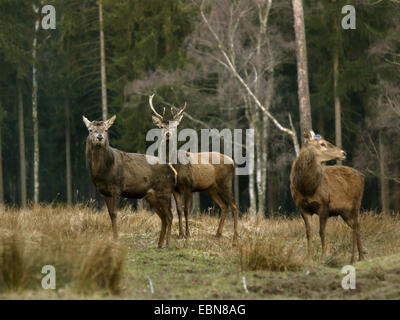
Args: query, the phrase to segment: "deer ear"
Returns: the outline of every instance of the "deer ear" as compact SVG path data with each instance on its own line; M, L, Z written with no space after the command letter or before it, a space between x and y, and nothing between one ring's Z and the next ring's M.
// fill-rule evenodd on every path
M313 130L310 130L310 134L311 138L309 139L315 139L315 134Z
M153 124L160 128L162 128L162 121L160 120L161 119L153 115L152 118Z
M113 115L112 117L105 122L105 124L107 128L107 129L111 127L113 124L116 118L116 115Z
M304 139L305 141L309 141L311 139L311 135L310 132L304 131Z
M90 122L85 116L82 116L83 120L83 121L85 124L87 128L89 128L91 124L91 120Z

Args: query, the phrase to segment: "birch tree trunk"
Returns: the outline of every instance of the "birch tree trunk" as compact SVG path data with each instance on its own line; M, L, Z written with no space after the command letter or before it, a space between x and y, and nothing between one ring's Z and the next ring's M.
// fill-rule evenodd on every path
M67 204L70 205L72 204L72 192L71 161L71 143L70 138L71 134L70 125L70 110L69 99L68 95L66 95L65 100L65 125L66 157L66 184L67 200Z
M101 79L102 101L102 113L103 121L106 121L108 118L107 96L106 77L105 46L104 34L103 25L103 7L102 0L99 0L98 5L99 3L99 17L100 33L100 37L101 71Z
M26 179L26 168L25 149L24 126L23 98L21 84L20 80L17 79L17 83L18 105L18 117L19 139L19 147L20 169L20 184L21 206L22 208L26 207L27 200Z
M35 24L35 30L33 42L33 47L32 56L33 60L32 75L32 111L33 127L34 149L34 164L33 168L34 180L34 204L39 204L39 140L38 117L38 94L37 71L37 39L39 28L40 17L38 14L39 9L34 5L33 7L37 17Z
M264 59L268 59L269 63L268 64L269 74L267 82L267 88L261 86L259 80L256 84L255 91L255 96L262 96L261 92L266 91L264 107L269 112L272 99L273 91L273 77L274 61L272 51L270 47L270 43L267 32L268 19L272 4L272 0L264 0L263 2L258 4L258 9L259 31L257 37L257 73L261 75L265 74L265 64ZM257 201L258 213L265 215L265 210L267 194L266 186L267 178L268 155L267 151L268 145L268 118L264 112L256 112L259 116L258 127L258 135L256 132L256 142L257 150L256 159L257 157L256 166L257 196ZM266 57L261 54L261 45L264 40L267 48L268 54Z
M255 163L254 168L255 170L249 174L249 203L250 201L249 211L251 215L255 215L257 212L257 202L255 184L256 186L256 173L258 168L258 164L254 162L254 154L250 152L250 160L249 158L250 163ZM250 123L250 128L255 128L253 127L255 126ZM255 148L256 152L257 148Z
M257 210L255 183L256 183L255 178L258 165L254 160L254 155L251 151L249 158L250 163L254 163L254 168L253 172L249 173L248 189L249 191L249 206L248 210L251 215L256 214ZM250 110L251 106L246 96L244 96L245 106L245 112L247 120L249 124L249 127L255 129L256 126L254 113L256 114L255 110ZM255 141L256 145L255 152L257 152L257 132L255 132Z
M250 214L254 215L257 211L256 204L255 182L255 171L252 172L254 173L249 174L249 197L250 203L249 210Z
M382 212L384 213L388 213L390 209L389 198L389 191L388 180L386 177L386 165L385 152L384 139L382 130L380 130L379 133L379 152L380 182L380 192L381 202Z
M205 24L214 38L218 47L219 52L223 55L223 61L216 57L216 61L229 70L232 76L236 78L246 91L248 95L258 108L262 110L265 114L279 130L288 134L292 137L292 139L296 155L300 154L299 153L299 145L296 133L294 130L289 113L289 118L291 126L291 130L281 125L277 119L270 113L260 101L246 82L239 73L234 64L234 59L230 58L226 51L225 52L224 46L221 40L216 32L210 24L209 20L206 17L203 10L203 2L200 8L200 14ZM308 92L308 80L307 82L307 94ZM311 116L310 121L311 123Z
M312 129L311 110L309 92L308 75L307 58L306 41L304 19L302 0L292 0L294 19L294 25L296 40L297 71L298 85L299 110L300 114L300 125L302 141L304 141L304 132L307 132Z

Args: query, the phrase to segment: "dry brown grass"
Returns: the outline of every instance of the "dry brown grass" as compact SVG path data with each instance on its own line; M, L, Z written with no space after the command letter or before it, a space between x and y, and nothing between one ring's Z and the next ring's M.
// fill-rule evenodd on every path
M100 289L108 290L112 293L115 294L120 292L120 283L122 275L122 268L125 257L126 249L122 247L116 246L110 241L102 240L97 240L90 248L88 254L83 261L83 262L79 271L79 289L84 292L91 292Z
M75 288L86 293L91 291L100 289L106 292L115 293L119 291L121 277L126 251L122 245L114 243L109 237L108 233L110 228L104 215L82 206L73 207L55 206L38 206L31 209L19 210L11 208L4 210L0 217L0 291L10 291L41 288L41 280L44 276L41 272L41 268L45 265L53 265L56 269L56 282L57 288Z
M271 264L263 263L264 269L275 270L278 262L272 264L274 260L281 260L282 265L279 269L285 269L284 264L288 263L287 270L292 262L296 265L309 263L304 259L299 258L306 256L306 239L304 222L301 217L297 216L293 218L273 217L268 219L258 216L245 216L241 222L241 232L245 240L241 246L240 253L241 261L248 262L244 264L250 269L254 269L253 264L258 264L254 261L263 261L262 256L269 260ZM400 214L380 214L371 211L362 213L360 219L362 245L367 259L382 256L400 253ZM332 267L342 265L350 260L352 241L352 231L340 217L328 219L326 238L328 255L322 263ZM312 261L320 263L321 247L319 233L319 221L317 216L313 216L312 220L313 240Z
M303 258L299 255L295 246L291 245L286 245L281 239L276 237L267 239L255 237L257 238L248 237L240 246L239 251L239 257L242 270L259 271L263 270L278 271L297 271L303 267Z
M169 255L173 256L181 251L193 259L201 258L205 265L213 260L224 261L228 264L237 263L237 268L243 271L294 271L322 264L329 267L343 266L349 262L351 247L351 229L339 218L328 219L326 236L328 256L325 261L320 261L321 246L318 233L319 225L317 216L312 218L313 236L313 254L312 261L306 260L306 240L304 223L300 217L286 218L277 216L267 219L259 215L255 216L244 215L239 221L239 230L240 238L236 246L232 244L233 230L233 220L230 216L226 221L222 239L217 241L213 238L220 218L206 214L190 216L190 224L191 238L182 240L177 239L178 221L174 219L170 249L155 250L161 223L157 215L146 211L134 212L128 207L120 209L118 216L118 224L121 241L117 243L112 241L111 224L107 211L104 207L100 212L86 205L81 204L70 207L59 205L38 206L21 210L16 208L1 208L0 215L0 292L17 292L41 289L41 268L45 265L54 265L57 272L57 289L63 289L85 294L102 292L112 294L123 293L127 279L124 269L127 263L132 264L126 255L147 252L151 260L157 262L161 255L167 262L166 268L171 271L171 277L177 276L174 261L168 260ZM400 215L383 215L372 212L363 212L361 216L361 239L368 259L400 253ZM135 274L130 273L130 279L135 279ZM145 260L145 268L151 263ZM182 260L182 268L188 268ZM135 270L140 270L141 266L137 265Z

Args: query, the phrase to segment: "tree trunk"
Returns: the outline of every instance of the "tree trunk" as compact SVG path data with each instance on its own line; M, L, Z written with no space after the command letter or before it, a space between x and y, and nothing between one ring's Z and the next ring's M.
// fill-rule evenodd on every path
M33 168L34 178L34 204L39 204L39 140L38 117L38 94L37 71L37 37L39 28L40 16L38 16L35 23L35 30L33 42L33 47L32 56L33 60L32 75L32 108L33 128L34 150L34 164ZM34 10L37 15L39 9L38 9L34 4Z
M264 73L263 69L264 65L263 61L266 57L261 54L261 45L264 39L265 40L268 53L269 66L267 88L261 87L259 80L256 84L255 92L257 96L260 96L261 91L266 91L265 100L265 109L269 111L273 97L274 81L274 63L275 63L272 50L271 50L269 38L267 34L267 28L268 20L272 4L272 0L265 0L259 7L259 31L257 41L257 67L259 75ZM258 213L265 215L267 191L267 173L268 159L267 155L268 139L268 117L264 112L260 112L260 115L258 141L256 142L257 150L257 191Z
M4 193L3 176L2 157L2 125L0 121L0 205L4 203Z
M144 210L144 200L142 199L137 199L137 209L135 210L140 211Z
M262 135L261 130L262 132L262 127L258 129L260 130L256 130L255 134L256 154L256 167L255 165L256 173L257 198L257 213L263 214L265 209L264 207L265 199L265 194L263 189L263 185L262 181L263 177L262 172L264 164L262 159L263 147ZM262 122L260 121L260 122L262 126Z
M26 168L25 149L24 126L23 98L21 83L17 78L18 105L18 117L19 139L19 147L20 169L20 184L21 206L22 208L26 207L27 200L26 177Z
M105 53L105 44L103 26L103 7L102 0L99 0L98 5L99 3L99 18L100 36L100 40L101 62L101 78L102 100L102 113L103 121L106 121L108 118L107 96L106 78Z
M310 102L308 78L307 55L305 30L303 10L302 0L292 0L294 19L294 25L296 40L297 71L298 85L299 110L300 114L300 125L302 141L304 141L304 133L312 129L311 111Z
M334 80L333 78L334 88L334 98L335 120L335 143L338 148L342 149L342 140L341 117L341 104L339 95L338 90L339 65L339 56L338 47L335 43L333 54L333 74ZM337 165L341 165L342 161L340 160L336 160ZM334 31L337 32L337 26L335 21Z
M321 110L318 114L318 133L322 136L324 137L325 135L325 131L324 118L322 113Z
M386 167L385 152L384 139L382 130L380 130L379 133L379 156L380 178L380 188L381 204L382 212L384 213L388 213L390 209L389 199L388 180L386 177Z
M274 170L269 170L268 175L269 179L268 180L268 190L267 188L268 194L268 209L269 215L272 215L276 209L275 198L275 190L277 182L276 180L276 176L273 171Z
M394 181L393 192L393 208L396 212L400 212L400 184L398 181ZM400 179L399 171L399 167L398 163L394 163L394 175L396 179Z
M255 183L255 177L254 179L255 174L255 170L252 170L254 171L250 174L249 175L249 196L250 204L249 211L251 215L256 214L257 210L256 205Z
M65 125L66 157L66 182L67 200L67 204L70 205L72 204L72 192L71 161L71 143L70 138L71 134L70 125L70 110L69 99L68 95L66 95L65 100Z
M257 169L258 164L254 161L254 154L250 152L250 160L249 158L250 163L254 163L254 169L249 175L248 187L249 193L249 207L248 212L252 215L256 214L257 210L256 196L255 183L255 176ZM254 114L256 114L257 110L250 110L251 106L251 105L245 95L244 97L245 103L246 105L245 110L247 119L248 119L250 129L251 128L256 129L255 124ZM257 132L255 132L255 141L257 138ZM255 152L257 152L257 147L256 145Z
M192 194L192 207L190 212L199 213L201 209L200 206L200 194L199 192L195 192L193 193Z

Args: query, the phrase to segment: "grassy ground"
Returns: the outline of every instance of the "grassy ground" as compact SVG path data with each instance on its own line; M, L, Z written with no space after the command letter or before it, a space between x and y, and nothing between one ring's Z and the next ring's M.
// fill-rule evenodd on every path
M240 239L236 246L232 244L232 219L227 219L224 229L224 236L217 241L213 238L218 222L217 218L204 214L190 217L191 238L181 240L177 238L178 224L175 218L170 248L157 249L156 245L160 228L160 220L156 215L146 211L134 212L128 208L120 209L118 220L121 240L117 243L111 240L110 218L104 209L100 213L83 205L68 207L48 205L22 210L10 208L0 208L0 299L400 299L400 215L379 215L372 212L363 212L361 216L361 238L366 252L366 260L356 263L356 290L345 290L341 287L343 266L349 264L351 245L351 232L341 219L332 218L328 221L327 232L328 256L320 260L320 242L318 234L318 218L314 216L313 260L305 260L306 246L304 223L298 216L292 219L278 217L268 218L242 216L239 224ZM44 290L41 286L41 267L50 264L56 267L57 290ZM247 293L243 285L243 276L247 286Z

